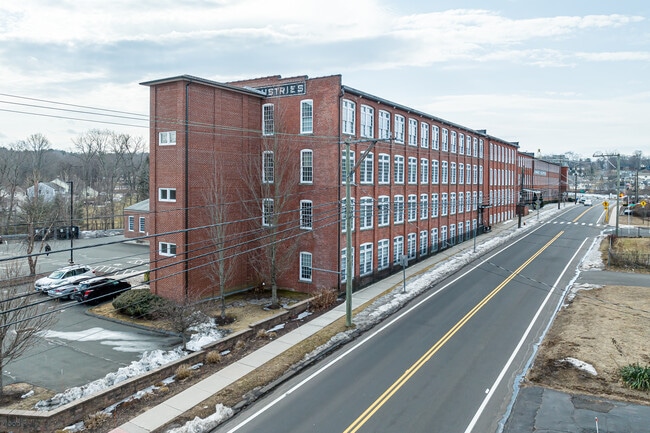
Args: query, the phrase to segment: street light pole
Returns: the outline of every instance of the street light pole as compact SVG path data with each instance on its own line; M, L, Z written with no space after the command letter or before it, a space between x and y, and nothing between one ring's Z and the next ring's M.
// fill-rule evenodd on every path
M73 181L66 182L70 185L69 191L70 195L70 224L68 234L70 238L70 257L69 262L71 265L74 264L73 255L73 250L74 246L73 244L74 240L73 217Z

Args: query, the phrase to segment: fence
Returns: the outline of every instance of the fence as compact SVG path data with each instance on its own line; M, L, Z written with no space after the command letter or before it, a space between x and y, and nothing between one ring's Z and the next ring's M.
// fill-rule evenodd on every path
M627 268L640 269L645 269L650 270L650 254L637 251L629 252L616 252L609 248L608 255L608 265Z

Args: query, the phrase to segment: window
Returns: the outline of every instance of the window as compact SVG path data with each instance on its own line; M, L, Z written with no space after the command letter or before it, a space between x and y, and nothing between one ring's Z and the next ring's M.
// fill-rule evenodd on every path
M467 185L471 185L471 164L466 164L466 183Z
M342 131L344 134L355 135L355 103L351 101L347 100L343 100L342 117Z
M269 136L274 134L274 104L264 104L262 108L263 108L262 124L262 129L263 135Z
M460 221L457 225L457 238L459 242L462 242L463 240L463 223L461 222Z
M373 243L366 243L361 245L359 249L360 257L360 268L359 268L361 276L370 274L372 271L373 247Z
M380 196L378 199L378 226L387 226L390 220L389 215L390 217L390 198L387 196Z
M300 278L299 276L300 281L312 282L312 254L307 252L300 252Z
M360 212L359 216L360 222L360 229L368 229L373 227L373 199L370 197L362 197L360 203Z
M464 169L465 165L463 163L459 163L458 166L458 183L462 185L464 182Z
M301 151L301 183L308 184L313 183L313 151L307 149Z
M165 256L175 256L176 254L176 244L169 243L165 242L160 242L159 245L159 254Z
M447 247L448 247L447 238L447 226L442 226L440 230L440 245L443 249Z
M417 218L417 195L413 194L412 194L408 196L408 221L415 221Z
M365 184L373 184L373 167L374 159L372 153L368 153L361 163L360 166L360 183Z
M379 184L386 184L390 183L390 155L386 154L379 154L378 159L378 180Z
M413 157L409 157L408 160L408 183L411 184L416 184L417 182L417 158Z
M346 200L344 199L341 206L341 224L342 230L344 233L347 229L346 221L347 223L346 208ZM350 230L353 231L355 226L354 221L355 223L355 217L354 213L355 205L355 199L351 197L350 201L351 205L350 215L350 219L351 223Z
M274 200L269 198L265 198L262 202L262 226L271 226L273 223L274 204Z
M378 270L386 269L389 265L389 239L383 239L378 242Z
M479 180L478 178L479 184L483 184L483 167L481 164L479 167Z
M471 237L471 224L469 220L467 220L465 226L465 231L466 235L465 236L468 241Z
M313 208L312 201L306 200L301 200L300 205L300 229L312 229L313 219Z
M428 208L429 210L428 201L428 194L421 194L420 197L420 219L424 220L428 218Z
M394 183L399 184L404 184L404 156L399 155L395 155L394 160Z
M393 263L397 265L397 264L401 264L402 257L404 254L404 240L403 236L398 236L394 238L393 243Z
M273 151L264 151L262 157L262 183L274 183L274 155Z
M313 100L302 100L301 103L301 134L313 133Z
M175 202L176 200L176 189L174 188L159 188L159 201L168 202Z
M347 248L345 248L341 250L341 282L345 282L347 278ZM351 248L351 253L352 251L351 258L351 273L353 277L354 275L354 248Z
M472 202L471 195L471 191L470 193L469 191L465 193L466 209L465 207L466 212L470 212L471 210Z
M481 138L479 141L479 145L478 154L477 156L476 147L476 142L474 142L474 147L473 156L483 158L484 150L484 142Z
M448 182L448 162L446 161L442 161L441 178L442 178L441 183L443 184L447 184Z
M464 211L464 198L465 196L463 192L459 192L458 195L458 213L463 213Z
M439 212L438 211L438 194L436 193L431 195L431 217L434 218L438 217Z
M451 224L449 227L449 233L450 245L455 245L456 243L456 226L455 224Z
M416 237L416 233L409 233L408 236L407 253L407 257L409 260L417 258L416 257L417 250Z
M422 122L421 125L421 135L420 133L421 141L421 147L424 148L428 148L429 146L429 124Z
M159 132L159 145L162 146L176 145L176 131L162 131L164 132Z
M346 150L342 150L342 159L341 166L342 170L341 177L343 183L346 184L348 175L354 166L355 164L355 156L354 151L350 151L349 162L348 161ZM350 182L353 183L355 182L355 174L353 171L351 174Z
M145 233L145 217L139 217L139 232L141 233Z
M438 230L439 229L435 228L431 230L431 251L437 251L438 249Z
M368 106L362 105L361 108L361 137L371 138L373 137L374 125L374 109Z
M432 184L438 184L439 182L439 161L435 160L431 160L431 180Z
M427 254L428 250L428 232L425 230L420 232L420 256L424 256Z
M473 210L477 210L478 205L478 201L477 192L475 191L473 192L472 193L472 208Z
M391 139L390 113L382 110L379 110L379 139Z
M473 165L473 170L472 175L473 173L473 179L472 177L473 184L478 184L478 169L477 165Z
M444 216L448 215L448 194L446 193L442 193L441 198L442 201L441 206L441 215Z
M448 130L444 128L442 130L442 151L448 152Z
M403 116L399 115L395 115L395 141L398 143L403 144L404 142L405 130L405 119Z
M464 154L465 152L465 147L464 143L465 143L464 135L463 133L459 133L458 149L458 153L460 154Z
M433 125L431 129L432 131L432 149L437 150L439 149L439 127L434 125Z
M457 135L456 131L451 131L451 151L452 153L456 153L457 149Z
M455 214L456 214L457 207L455 206L457 205L456 200L456 193L454 192L453 191L450 195L450 204L449 206L450 210L450 214L454 215Z
M424 158L420 160L420 184L424 185L428 184L429 178L428 180L429 174L429 162L428 160Z
M133 216L128 216L128 231L129 231L133 232L135 228L135 217Z
M409 119L408 130L408 144L412 146L417 146L417 121L414 119Z
M457 180L457 167L455 162L452 162L450 165L450 184L456 184Z
M394 223L399 224L404 222L404 197L401 195L396 195L394 198L394 204L393 213Z
M466 138L466 154L469 156L471 156L472 152L472 137L468 135ZM475 138L474 140L476 140Z

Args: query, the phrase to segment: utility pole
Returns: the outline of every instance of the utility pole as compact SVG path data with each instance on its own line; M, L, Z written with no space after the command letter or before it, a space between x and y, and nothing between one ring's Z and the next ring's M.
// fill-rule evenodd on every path
M66 181L70 186L69 190L70 196L70 225L69 229L68 234L70 238L70 256L69 263L70 265L74 264L73 255L74 234L73 217L73 181Z
M616 223L615 228L616 226L615 233L616 237L618 237L619 231L619 217L620 209L619 211L620 193L620 153L612 154L604 154L601 152L597 152L593 154L593 157L611 157L615 156L617 159L616 169L617 171L616 194ZM608 163L613 166L613 165L608 159Z

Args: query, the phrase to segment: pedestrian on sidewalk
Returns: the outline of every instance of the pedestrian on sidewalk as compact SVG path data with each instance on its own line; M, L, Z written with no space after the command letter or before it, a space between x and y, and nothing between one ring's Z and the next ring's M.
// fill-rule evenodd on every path
M50 250L51 252L51 248L48 243L47 245L46 243L45 248L46 256L49 256Z

